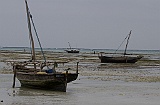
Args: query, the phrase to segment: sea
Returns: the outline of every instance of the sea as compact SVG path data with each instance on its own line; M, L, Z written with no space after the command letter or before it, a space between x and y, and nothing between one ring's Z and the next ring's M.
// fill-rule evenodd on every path
M79 52L86 53L84 52L88 53L93 52L97 52L112 53L124 53L124 50L109 49L97 49L83 48L74 48L72 49L77 49L81 51ZM127 53L130 54L160 54L160 50L129 50L131 49L127 50ZM23 50L27 51L29 51L32 49L28 47L0 47L0 52L1 50L12 51L25 51ZM43 51L47 51L58 52L65 52L66 49L69 49L67 48L43 48ZM35 48L35 51L41 51L41 48Z
M146 64L138 63L132 65L130 64L123 64L119 65L113 64L103 64L94 62L96 63L90 63L85 65L81 64L79 70L79 74L78 79L72 82L67 84L67 92L61 92L46 90L42 90L25 88L21 87L20 83L16 78L16 87L12 89L13 79L13 74L8 74L0 73L0 105L99 105L155 105L159 105L160 101L160 80L158 80L160 76L160 66L155 66L149 63L143 62ZM140 54L145 55L148 57L160 60L160 50L127 50L127 53L134 54ZM115 53L116 49L93 49L77 48L80 50L80 54L93 53L94 52ZM30 51L30 48L26 47L0 47L0 51ZM59 52L62 53L68 48L43 48L43 51ZM0 64L0 71L4 66L3 61ZM125 50L120 50L116 53L123 53ZM35 51L40 51L40 48L36 48ZM140 79L142 81L137 81Z

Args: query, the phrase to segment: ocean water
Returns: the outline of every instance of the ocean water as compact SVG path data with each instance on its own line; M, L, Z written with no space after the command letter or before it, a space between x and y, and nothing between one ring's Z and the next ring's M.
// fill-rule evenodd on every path
M68 84L67 91L68 92L60 92L45 90L40 90L25 88L21 88L19 83L17 79L16 82L16 87L12 89L12 83L13 75L9 74L0 74L0 105L99 105L151 105L159 105L160 102L159 97L160 99L159 87L160 89L159 83L155 82L150 83L144 82L127 82L112 80L113 81L108 80L104 81L105 80L99 80L103 77L101 77L98 79L93 76L79 76L77 80L73 82Z
M16 84L15 88L12 88L13 80L13 73L0 73L0 105L99 105L97 104L104 105L159 105L160 101L160 87L159 82L160 80L156 77L160 77L160 68L159 63L151 62L138 62L134 64L101 64L97 56L98 55L93 54L94 51L97 52L113 53L116 51L113 49L86 49L80 48L80 54L68 54L63 51L67 48L44 48L44 51L58 52L56 54L62 55L71 58L77 58L82 59L83 57L83 55L92 57L99 62L93 62L92 59L88 61L88 59L83 59L85 62L79 62L79 74L78 79L68 84L67 88L67 92L60 92L45 90L41 90L25 88L22 88L19 81L16 78ZM128 53L135 54L143 54L145 58L160 60L160 50L128 50ZM2 47L0 51L19 51L21 52L26 51L30 51L30 48L24 47ZM4 69L8 69L8 65L6 66L4 62L0 62L0 71ZM117 52L119 53L123 53L123 49ZM36 51L40 51L40 49L36 47Z
M111 53L115 53L115 52L115 50L117 54L118 53L124 53L124 50L119 50L117 52L116 49L91 49L87 48L89 49L85 48L75 48L81 51L80 52L84 53L87 52L85 53L95 52L93 51L98 52ZM127 50L127 53L130 54L160 54L160 50ZM28 47L1 47L0 50L6 50L10 51L8 50L15 51L25 51L23 50L28 51L29 51L32 49ZM64 51L68 48L43 48L43 51L47 51L60 52L66 52ZM39 48L35 48L36 51L41 51L41 49Z

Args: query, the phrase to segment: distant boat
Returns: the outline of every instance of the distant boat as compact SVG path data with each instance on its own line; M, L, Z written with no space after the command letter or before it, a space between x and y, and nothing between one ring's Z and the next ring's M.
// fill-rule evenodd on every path
M72 53L79 53L79 50L75 49L68 49L64 51L67 51L65 52Z
M101 59L101 63L134 63L141 59L143 56L139 55L137 56L129 56L129 54L126 54L128 44L131 33L131 30L130 32L125 39L127 39L127 42L123 56L111 56L113 57L105 56L101 55L103 54L99 55L98 54L100 61Z
M29 35L31 42L32 50L32 54L31 58L33 58L29 61L21 62L13 62L14 79L13 83L13 87L15 87L15 80L16 76L17 78L20 82L22 87L25 87L43 89L50 90L63 91L65 92L67 87L67 83L68 83L77 79L78 75L78 61L77 63L76 72L74 73L70 73L67 71L71 68L66 69L65 72L59 72L55 70L55 69L58 64L58 62L49 62L46 61L44 54L43 55L45 62L39 61L36 60L34 45L34 42L31 29L31 21L34 28L36 34L37 36L37 34L33 21L32 16L30 12L28 7L27 0L25 0L26 9L27 15L28 27L29 31ZM42 54L43 52L40 42L39 42L41 48ZM52 64L53 68L49 68ZM60 63L66 63L64 62L59 62ZM44 69L45 68L47 69Z
M64 50L69 53L77 53L81 52L77 49L75 49L71 48L71 47L70 43L68 41L69 45L70 48L66 49L68 50Z

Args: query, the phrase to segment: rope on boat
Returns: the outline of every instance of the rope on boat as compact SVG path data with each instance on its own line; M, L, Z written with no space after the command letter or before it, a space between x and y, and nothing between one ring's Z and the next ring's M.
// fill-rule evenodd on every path
M46 62L46 59L40 42L40 40L38 36L38 33L37 34L36 27L35 28L34 22L28 6L27 6L27 10L28 10L28 21L30 21L31 20L31 23L32 23L39 44L44 61L44 63L42 63L44 67L44 65L47 66L48 69L50 68L47 66L47 64L46 64L47 62ZM26 2L27 3L27 1ZM30 38L31 39L31 38ZM32 49L33 50L33 49ZM32 51L33 52L33 51ZM33 58L32 59L33 59ZM36 68L36 67L35 68Z
M38 33L37 33L35 25L31 14L29 10L29 7L28 9L29 13L32 24L37 38L39 44L43 57L43 58L45 62L43 63L46 63L46 59L41 45L40 40L38 36Z
M36 34L37 39L39 43L40 48L44 59L45 61L46 64L46 59L41 45L40 40L38 36L38 34L35 27L32 17L31 13L30 16L33 26L34 30Z
M115 52L112 56L115 54L116 54L116 53L125 41L130 35L129 33L122 42ZM130 32L131 32L131 31L130 30Z

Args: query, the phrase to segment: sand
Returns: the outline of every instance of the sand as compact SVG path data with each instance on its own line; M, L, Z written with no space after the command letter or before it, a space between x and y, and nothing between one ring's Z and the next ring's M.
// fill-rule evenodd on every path
M70 54L59 52L45 52L47 56L47 59L51 60L62 61L69 61L68 67L74 68L76 65L73 64L79 61L79 76L77 80L69 83L67 88L67 92L60 92L45 90L40 90L25 88L21 88L20 84L18 80L16 80L16 88L12 88L13 76L12 72L12 68L9 61L24 60L29 59L29 54L26 52L15 52L1 51L0 60L0 105L98 105L96 104L105 105L159 105L160 101L160 68L159 64L160 64L158 59L149 59L155 57L155 55L144 55L143 59L134 64L102 64L98 58L97 54L87 53L74 54ZM38 58L40 59L41 57L39 54ZM58 60L56 59L58 56Z

